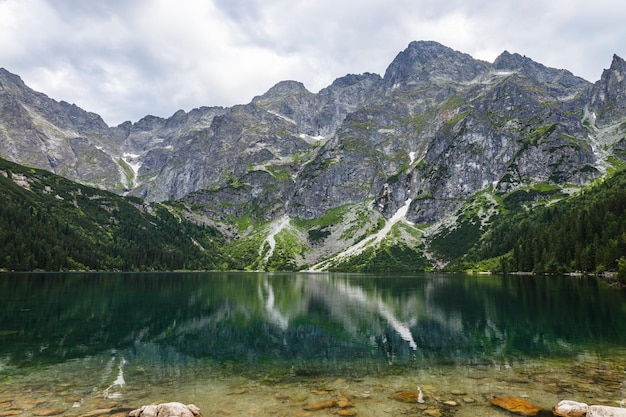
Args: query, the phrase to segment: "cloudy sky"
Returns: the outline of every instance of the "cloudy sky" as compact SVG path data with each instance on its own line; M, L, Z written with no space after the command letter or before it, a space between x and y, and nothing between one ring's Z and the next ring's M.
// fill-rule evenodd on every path
M245 104L283 79L302 81L310 91L317 92L337 78L350 73L374 72L383 75L389 62L413 40L433 40L491 63L503 50L520 53L548 66L566 69L594 83L600 78L602 70L610 66L613 54L626 58L626 3L614 0L292 0L0 0L0 66L19 75L31 87L57 100L64 100L101 115L110 126L127 120L136 121L149 114L167 118L180 108L187 111L200 106Z

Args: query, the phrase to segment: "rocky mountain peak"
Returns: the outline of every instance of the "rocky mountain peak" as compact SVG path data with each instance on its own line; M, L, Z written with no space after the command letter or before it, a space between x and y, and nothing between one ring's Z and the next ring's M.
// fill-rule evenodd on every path
M534 67L538 64L531 59L516 53L511 53L505 50L495 59L493 63L493 67L497 70L519 70L525 68L529 68Z
M350 87L356 85L365 81L371 81L375 82L380 80L381 78L379 75L370 73L366 73L362 74L349 74L345 76L338 78L333 82L329 88L333 89Z
M296 81L290 80L282 81L278 83L269 89L265 94L258 96L253 99L253 103L268 100L283 99L291 96L304 95L312 95L312 93L306 89L303 83Z
M457 51L433 41L416 41L410 43L406 49L397 55L386 71L384 81L387 87L396 87L404 85L414 85L427 84L443 80L459 82L469 81L473 79L489 66L486 62L476 60L469 55Z
M614 96L618 96L625 91L626 81L626 61L617 55L614 55L610 68L608 70L604 70L599 83L603 85L608 92L612 92Z
M626 61L620 57L618 55L614 54L610 70L621 73L622 75L626 73Z
M3 68L0 68L0 91L7 91L12 88L25 89L29 88L24 84L22 79L17 75L10 72Z
M0 67L0 91L5 94L3 101L7 104L12 103L13 110L17 110L16 103L21 107L20 116L27 119L38 116L57 127L83 133L105 130L109 128L99 115L83 110L75 104L71 104L64 101L58 102L41 93L30 89L19 76Z
M614 55L610 68L604 70L600 80L596 82L591 92L590 107L596 114L596 122L598 126L603 127L616 123L623 119L623 116L626 112L626 61L617 55Z
M561 69L550 68L527 57L516 53L511 53L505 51L497 57L492 66L495 71L504 72L515 72L527 76L539 83L545 85L550 88L555 87L561 87L578 89L584 87L588 82L582 78L574 76L571 72Z

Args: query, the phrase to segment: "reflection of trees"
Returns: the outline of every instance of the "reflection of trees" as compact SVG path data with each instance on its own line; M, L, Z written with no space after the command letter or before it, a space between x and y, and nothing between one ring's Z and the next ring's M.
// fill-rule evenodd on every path
M624 294L605 290L594 279L547 277L476 277L428 274L401 277L368 275L316 274L215 273L211 274L91 274L3 276L0 280L0 339L0 354L11 364L36 364L95 354L114 348L123 349L135 346L166 346L184 357L208 357L221 362L243 363L265 361L307 362L312 361L341 362L355 359L400 362L412 360L490 360L512 355L560 353L579 350L581 344L595 343L624 344L626 340L626 322L624 318Z
M339 337L356 341L362 345L375 345L382 354L393 359L414 357L421 358L488 361L513 356L575 353L590 346L599 346L605 342L619 344L626 340L626 323L623 319L623 295L617 292L603 290L595 279L563 277L524 277L429 275L400 278L371 279L371 275L361 280L352 275L308 275L297 281L295 293L300 293L300 309L281 310L288 323L293 323L298 317L311 319L317 315L325 315L326 327L331 321L338 330ZM281 306L281 295L276 295L274 306Z
M329 347L319 346L329 340L336 344L350 345L356 351L351 353L352 357L377 357L392 361L437 355L452 345L456 346L466 341L459 316L455 314L450 315L439 305L431 299L439 278L388 279L377 281L373 287L366 280L362 282L350 275L332 274L301 275L287 281L274 277L265 280L260 291L267 309L267 318L269 322L279 325L285 336L291 356L300 358L305 351L315 357L321 351L328 352ZM295 294L299 302L293 303L288 300ZM418 285L406 291L406 283ZM318 347L317 351L307 352L309 346ZM397 281L397 290L391 281Z

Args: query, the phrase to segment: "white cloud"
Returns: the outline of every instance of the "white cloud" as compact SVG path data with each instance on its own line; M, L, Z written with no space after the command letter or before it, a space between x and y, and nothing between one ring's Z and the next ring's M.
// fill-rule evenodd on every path
M76 0L0 0L0 66L20 75L28 85L58 100L65 100L100 114L112 125L128 119L135 121L147 114L167 117L179 109L189 110L202 105L230 105L249 102L252 97L264 92L277 82L286 79L302 81L310 90L317 91L347 73L375 72L382 75L393 58L413 40L434 40L480 59L491 61L504 50L520 53L546 65L567 69L591 81L599 79L603 68L608 68L613 53L624 56L626 7L609 0L597 0L592 5L581 0L529 0L524 2L471 0L441 2L437 0L307 0L303 1L281 0L150 0L91 2Z

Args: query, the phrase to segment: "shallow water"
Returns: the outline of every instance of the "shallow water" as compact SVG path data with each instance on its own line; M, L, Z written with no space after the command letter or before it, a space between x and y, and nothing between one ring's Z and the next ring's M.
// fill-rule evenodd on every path
M328 400L348 400L355 415L499 416L508 414L488 402L499 395L522 397L548 409L562 399L626 407L626 296L591 278L439 275L262 274L179 274L0 274L0 415L123 415L145 404L173 401L196 404L205 415L303 416L335 414L341 409L336 406L318 411L305 411L306 406ZM424 393L424 403L403 403L391 398L395 391L419 389Z

